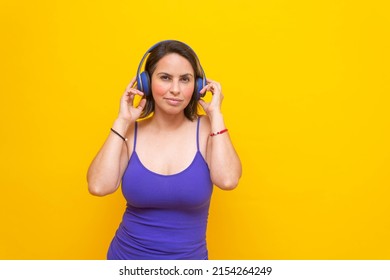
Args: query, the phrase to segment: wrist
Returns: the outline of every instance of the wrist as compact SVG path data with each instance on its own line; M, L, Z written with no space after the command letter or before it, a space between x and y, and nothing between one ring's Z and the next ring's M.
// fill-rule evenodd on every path
M117 118L114 122L112 126L112 128L123 135L125 135L126 134L128 129L131 125L131 123L130 121L119 118Z
M213 132L220 131L226 128L223 116L222 114L214 114L213 117L210 117L211 131Z
M214 112L214 113L209 115L209 118L212 124L214 122L218 122L222 121L223 123L223 116L221 112Z

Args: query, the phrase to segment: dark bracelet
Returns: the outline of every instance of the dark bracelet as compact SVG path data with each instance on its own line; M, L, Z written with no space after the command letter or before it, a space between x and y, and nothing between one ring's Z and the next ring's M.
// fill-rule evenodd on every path
M116 131L112 128L111 127L111 131L117 135L124 141L126 142L127 140L127 138L126 138L121 135Z

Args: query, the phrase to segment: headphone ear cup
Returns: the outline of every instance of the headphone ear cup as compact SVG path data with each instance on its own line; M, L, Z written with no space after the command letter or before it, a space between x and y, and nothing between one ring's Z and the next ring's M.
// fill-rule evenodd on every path
M145 94L145 97L150 95L151 93L150 85L150 81L149 74L145 71L144 70L137 78L137 89L141 91Z
M206 94L201 94L200 92L205 85L204 83L204 79L198 77L197 79L196 77L196 87L195 92L197 99L198 100Z

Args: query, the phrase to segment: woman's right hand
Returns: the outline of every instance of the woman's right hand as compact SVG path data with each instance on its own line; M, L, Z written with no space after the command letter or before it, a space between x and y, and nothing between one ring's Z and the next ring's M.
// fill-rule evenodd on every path
M120 103L120 107L119 114L118 118L130 123L132 123L136 121L140 116L143 110L146 103L146 99L142 98L138 106L134 108L134 99L135 95L138 95L142 97L144 96L144 93L133 87L135 83L136 79L136 77L134 77L129 84L121 98Z

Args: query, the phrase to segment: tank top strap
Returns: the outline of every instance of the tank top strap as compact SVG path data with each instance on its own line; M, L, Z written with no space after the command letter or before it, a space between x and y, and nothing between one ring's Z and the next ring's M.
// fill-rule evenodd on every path
M134 139L133 148L133 152L137 151L136 150L136 148L137 134L138 122L135 122L134 133Z
M199 144L199 133L200 119L201 117L199 116L197 120L197 132L196 137L197 137L196 141L197 139L197 151L200 151Z

